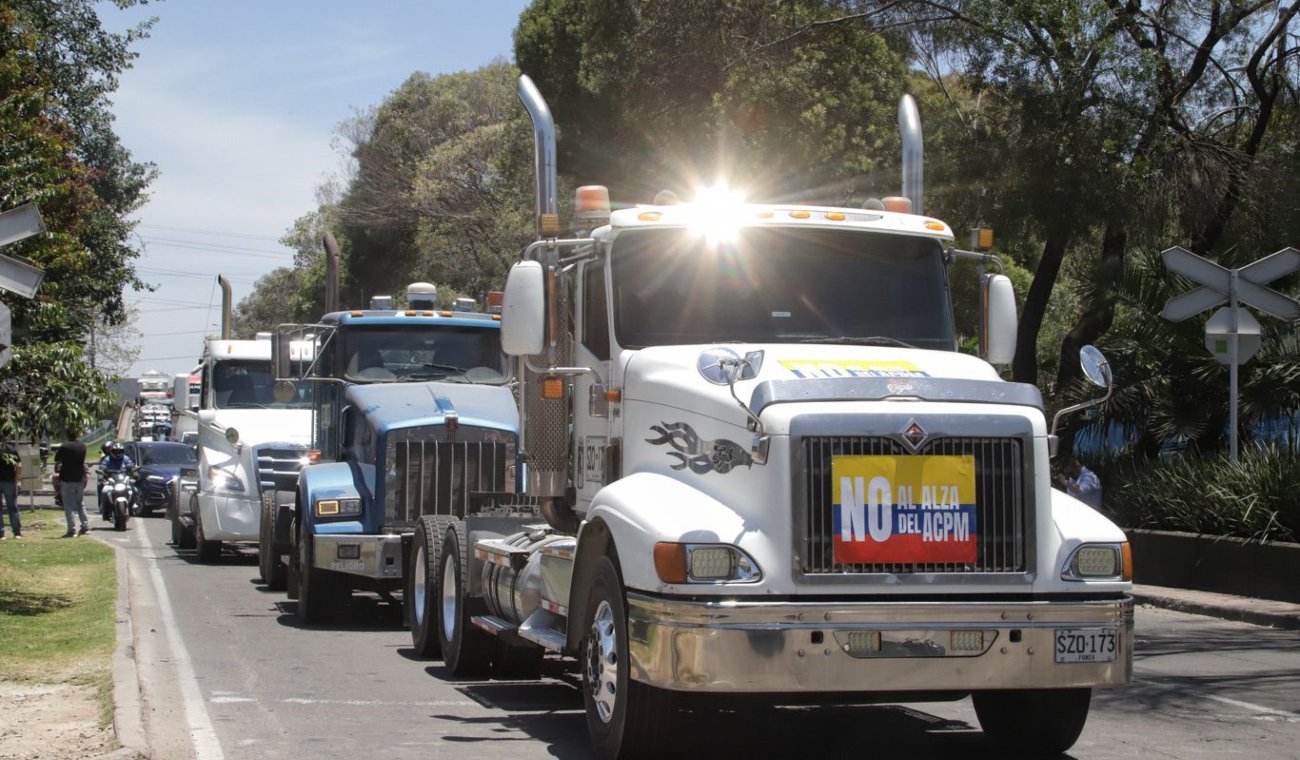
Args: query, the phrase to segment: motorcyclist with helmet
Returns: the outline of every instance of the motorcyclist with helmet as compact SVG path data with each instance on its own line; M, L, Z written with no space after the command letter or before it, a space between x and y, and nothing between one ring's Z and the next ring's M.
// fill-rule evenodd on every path
M104 445L103 450L104 454L97 466L98 471L103 474L115 472L129 472L134 466L133 460L124 453L124 448L120 442L110 441ZM105 519L112 519L111 501L109 491L111 485L106 478L100 477L100 496L99 503L101 514Z

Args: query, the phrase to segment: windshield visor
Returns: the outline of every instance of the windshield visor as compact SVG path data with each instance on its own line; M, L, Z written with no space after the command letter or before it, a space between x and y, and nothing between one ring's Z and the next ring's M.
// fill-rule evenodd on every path
M345 347L345 379L355 382L380 382L434 380L497 384L506 382L504 356L501 352L499 330L494 328L445 325L430 325L405 327L387 325L370 327L348 327Z
M935 240L852 230L749 228L727 242L712 241L687 229L632 229L617 237L611 254L615 327L618 343L626 348L719 342L784 343L869 338L865 343L900 341L919 348L953 350L955 342L941 246Z

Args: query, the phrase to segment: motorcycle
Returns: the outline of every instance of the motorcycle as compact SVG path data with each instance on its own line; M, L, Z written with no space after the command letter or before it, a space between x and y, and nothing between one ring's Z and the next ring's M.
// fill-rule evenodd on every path
M124 531L128 520L131 515L139 514L139 495L134 482L133 473L125 470L109 471L99 470L100 499L99 504L101 516L105 519L113 522L115 531Z

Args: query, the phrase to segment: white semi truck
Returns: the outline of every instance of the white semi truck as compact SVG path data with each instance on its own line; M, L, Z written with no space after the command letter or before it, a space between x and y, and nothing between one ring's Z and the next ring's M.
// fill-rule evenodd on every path
M422 518L415 537L411 624L418 651L432 635L452 674L483 673L552 652L577 659L591 742L602 758L653 754L672 738L672 713L683 705L756 694L769 703L820 701L876 702L972 699L983 729L1015 756L1065 751L1086 723L1092 690L1130 682L1133 643L1130 551L1123 532L1098 512L1050 486L1055 438L1036 387L1003 381L996 368L1014 354L1015 306L1008 279L982 273L982 357L959 354L947 279L956 258L997 265L990 255L955 250L949 225L921 213L919 121L909 98L899 110L904 136L904 195L869 209L746 203L714 191L697 201L609 210L600 188L579 189L576 216L595 228L561 238L555 190L554 134L548 107L525 76L519 90L537 132L538 237L508 274L503 310L502 347L519 361L521 443L529 493L543 517L506 519L507 507ZM1111 384L1104 358L1089 347L1084 370L1099 386Z
M226 542L258 542L264 505L293 501L298 474L306 462L311 435L312 402L310 385L282 401L275 398L271 333L259 333L254 340L229 340L229 284L220 277L224 295L223 338L206 339L200 367L200 401L197 413L198 449L197 484L186 505L177 504L174 533L183 545L196 544L200 563L217 562Z

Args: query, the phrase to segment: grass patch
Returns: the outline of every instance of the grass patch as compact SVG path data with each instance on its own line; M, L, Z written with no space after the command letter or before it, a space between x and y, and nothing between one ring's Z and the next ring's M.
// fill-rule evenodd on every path
M0 541L0 679L48 682L78 681L103 689L105 682L111 700L110 660L115 638L116 567L113 549L88 537L62 538L66 525L62 511L38 510L23 513L24 539Z

